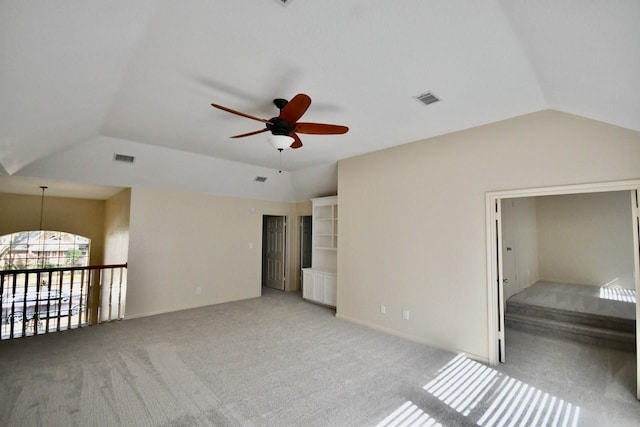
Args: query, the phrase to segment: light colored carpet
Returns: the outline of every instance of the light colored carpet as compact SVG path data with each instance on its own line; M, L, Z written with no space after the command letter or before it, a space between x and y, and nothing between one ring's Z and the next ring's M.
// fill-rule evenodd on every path
M537 281L533 285L510 297L509 301L555 309L559 309L583 313L614 317L625 319L636 319L635 291L619 288L612 288L584 285L568 284L546 281Z
M260 298L131 320L37 337L0 342L0 426L358 426L398 424L460 426L481 424L485 426L524 420L562 424L565 419L580 426L637 426L640 419L640 403L634 399L635 361L633 354L562 342L515 332L507 335L508 363L494 369L451 353L414 343L335 318L331 310L302 301L299 296L269 290Z

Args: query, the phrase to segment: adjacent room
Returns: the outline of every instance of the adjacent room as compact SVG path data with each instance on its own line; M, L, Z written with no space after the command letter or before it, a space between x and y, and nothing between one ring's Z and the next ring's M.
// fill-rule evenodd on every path
M635 351L636 296L634 276L633 223L632 194L624 191L502 199L502 225L503 307L507 327L516 328L631 351Z
M0 425L307 425L311 426L410 425L502 425L635 426L640 418L640 391L637 293L640 289L640 24L639 1L418 1L406 2L269 0L224 2L151 0L61 0L54 2L0 2L0 295L2 306L0 344ZM556 301L583 307L570 323Z

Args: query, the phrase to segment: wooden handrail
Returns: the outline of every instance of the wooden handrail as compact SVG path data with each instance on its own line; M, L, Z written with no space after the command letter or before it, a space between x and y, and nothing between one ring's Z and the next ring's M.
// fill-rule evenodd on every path
M0 275L28 274L46 273L50 272L73 271L92 270L96 270L114 268L127 268L127 262L122 264L96 265L91 266L77 267L65 267L45 268L33 269L11 270L0 270Z

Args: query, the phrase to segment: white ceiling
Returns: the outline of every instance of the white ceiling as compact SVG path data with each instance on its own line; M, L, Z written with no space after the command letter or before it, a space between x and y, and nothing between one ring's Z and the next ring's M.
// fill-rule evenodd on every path
M400 3L375 0L290 1L285 7L279 1L141 0L102 1L98 0L0 1L0 173L121 187L145 185L276 200L301 200L335 191L336 160L545 109L556 109L640 131L640 3L636 0L475 1L415 0ZM302 120L347 125L350 133L334 136L301 135L304 147L282 153L282 174L278 174L279 156L263 134L241 139L229 139L233 135L260 129L260 123L211 108L212 101L265 119L278 115L273 98L289 98L304 91L314 100ZM136 155L136 162L125 169L111 160L115 151ZM431 90L443 101L426 107L412 97ZM253 177L269 175L272 186L256 187Z

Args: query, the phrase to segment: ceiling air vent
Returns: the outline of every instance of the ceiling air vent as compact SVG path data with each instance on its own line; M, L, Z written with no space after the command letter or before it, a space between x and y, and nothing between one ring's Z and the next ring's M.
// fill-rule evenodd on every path
M259 182L264 182L268 179L266 177L258 176L254 179L254 181Z
M133 163L135 159L135 157L133 156L123 154L115 153L114 156L113 160L116 161L128 163Z
M431 92L428 92L424 93L414 97L416 99L425 105L427 105L440 101L440 99L435 95Z

